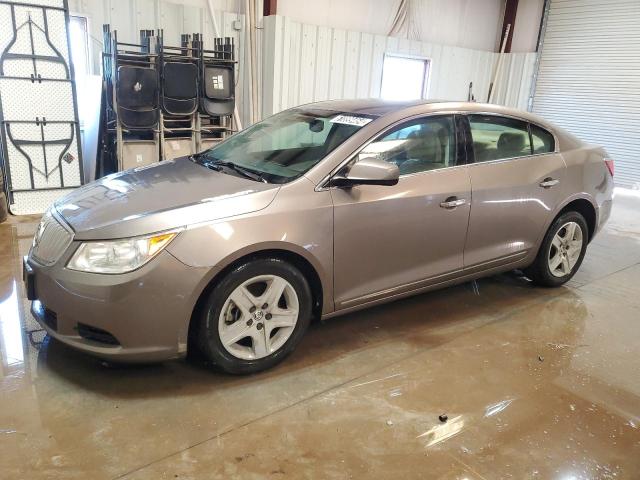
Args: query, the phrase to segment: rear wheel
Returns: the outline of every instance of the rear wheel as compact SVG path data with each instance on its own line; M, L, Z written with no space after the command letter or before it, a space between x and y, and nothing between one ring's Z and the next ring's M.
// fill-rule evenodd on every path
M310 322L312 301L310 289L306 280L298 269L276 257L250 261L232 270L212 291L203 310L199 328L196 333L200 351L210 361L228 373L241 374L253 373L267 369L282 361L298 345Z
M538 285L549 287L554 287L562 285L572 278L582 263L588 242L588 229L585 219L580 213L572 211L560 215L553 223L546 234L534 263L523 272Z

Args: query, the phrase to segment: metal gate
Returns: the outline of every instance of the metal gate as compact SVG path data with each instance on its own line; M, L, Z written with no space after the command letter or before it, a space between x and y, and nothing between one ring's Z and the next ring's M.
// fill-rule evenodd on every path
M42 0L10 1L0 0L0 138L2 145L2 166L4 170L10 210L14 215L42 213L55 199L82 184L82 162L79 144L79 129L73 69L71 64L68 31L68 10L66 0Z
M546 23L533 102L533 111L556 123L584 140L604 146L615 161L615 182L623 186L640 185L640 79L640 0L550 0L547 6Z

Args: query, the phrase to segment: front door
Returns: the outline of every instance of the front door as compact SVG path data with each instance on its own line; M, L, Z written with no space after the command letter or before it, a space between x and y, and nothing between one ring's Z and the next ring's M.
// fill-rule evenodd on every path
M398 164L401 177L396 186L381 186L363 185L350 188L330 188L334 206L334 295L337 309L347 308L394 294L415 289L460 271L463 266L463 254L469 214L470 184L467 168L464 164L464 152L458 152L454 116L430 116L406 122L383 133L362 149L353 161L373 157Z
M564 181L565 165L560 154L555 153L555 142L552 134L541 128L516 119L492 115L468 115L475 158L475 162L469 166L473 198L465 254L465 268L470 269L504 265L515 262L524 257L535 247L549 219L561 199L560 184Z

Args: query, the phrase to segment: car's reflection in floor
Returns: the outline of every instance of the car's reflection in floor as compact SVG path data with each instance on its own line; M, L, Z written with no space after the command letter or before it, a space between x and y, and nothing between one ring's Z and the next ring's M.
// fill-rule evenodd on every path
M211 372L205 365L181 360L146 366L111 365L77 352L47 337L29 314L20 279L20 256L28 250L37 219L21 219L0 225L0 405L0 478L216 478L349 478L505 478L633 478L640 469L640 290L640 219L636 219L640 198L618 197L611 222L590 247L583 268L567 287L553 290L534 288L518 275L502 275L314 324L298 350L277 369L251 377L234 377Z

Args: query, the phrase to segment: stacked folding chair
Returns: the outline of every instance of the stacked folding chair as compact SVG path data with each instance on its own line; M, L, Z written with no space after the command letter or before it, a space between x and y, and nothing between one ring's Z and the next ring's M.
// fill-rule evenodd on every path
M199 73L197 57L194 56L189 35L182 35L181 47L162 46L160 66L161 70L162 138L162 159L166 160L194 153L197 151L195 115L198 109Z
M180 46L165 46L162 29L155 32L147 30L140 31L140 44L132 44L118 41L116 32L105 25L103 29L104 39L103 68L103 102L99 148L96 172L97 178L109 173L142 166L158 161L171 159L205 150L231 132L231 116L235 107L234 88L234 71L235 65L232 39L215 39L215 50L205 50L201 34L182 35Z
M140 44L135 44L117 41L117 32L111 32L106 25L103 30L104 45L103 62L103 101L107 102L103 110L105 117L102 121L101 140L99 144L98 164L96 170L98 176L135 167L147 165L158 160L160 152L159 139L159 97L158 38L154 36L152 31L144 30L140 32Z
M204 49L201 34L195 34L193 43L198 57L201 80L199 113L197 118L198 142L199 148L203 150L210 147L219 141L230 128L231 118L235 105L234 47L232 38L216 38L214 51Z

